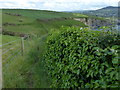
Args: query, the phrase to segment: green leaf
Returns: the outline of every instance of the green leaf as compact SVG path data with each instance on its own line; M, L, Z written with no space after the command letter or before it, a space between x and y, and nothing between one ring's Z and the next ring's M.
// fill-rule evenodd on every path
M114 64L118 64L118 58L113 58L112 63Z

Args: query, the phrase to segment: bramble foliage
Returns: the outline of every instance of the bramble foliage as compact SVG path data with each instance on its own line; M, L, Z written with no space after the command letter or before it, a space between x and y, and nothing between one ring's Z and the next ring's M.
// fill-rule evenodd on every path
M120 36L114 33L107 31L95 31L84 28L74 27L62 27L60 31L52 32L52 34L48 37L47 42L47 47L45 55L46 66L50 76L51 76L52 80L52 84L51 87L56 87L69 88L73 87L88 88L100 88L117 87L118 85L118 64L119 66L118 59L118 50L120 49L119 44L120 39L119 38Z

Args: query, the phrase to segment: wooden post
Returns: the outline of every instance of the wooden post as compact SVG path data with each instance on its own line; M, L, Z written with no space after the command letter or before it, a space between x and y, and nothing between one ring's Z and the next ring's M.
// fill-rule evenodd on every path
M22 37L21 40L21 44L22 56L24 55L24 37Z

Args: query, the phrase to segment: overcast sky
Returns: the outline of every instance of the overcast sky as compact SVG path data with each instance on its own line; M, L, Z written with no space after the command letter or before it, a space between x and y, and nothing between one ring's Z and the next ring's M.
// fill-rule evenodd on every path
M32 9L47 10L60 11L64 11L79 10L93 10L108 6L118 6L118 4L119 0L0 0L0 8L15 8L28 9Z

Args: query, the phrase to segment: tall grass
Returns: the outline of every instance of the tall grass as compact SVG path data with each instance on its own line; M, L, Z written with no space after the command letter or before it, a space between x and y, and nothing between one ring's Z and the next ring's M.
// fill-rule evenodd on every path
M81 26L85 27L86 25L80 22L69 19L70 20L58 20L53 18L77 17L75 15L68 13L64 13L49 11L30 10L19 10L13 9L15 10L3 10L3 23L8 23L8 24L3 26L3 29L7 31L20 33L29 34L31 35L31 39L27 40L24 40L25 44L24 56L20 55L17 56L13 59L9 59L3 63L3 81L4 79L3 87L6 88L47 88L47 87L49 88L51 83L50 76L48 80L48 78L47 71L45 71L45 67L44 65L45 63L43 59L43 55L45 50L45 45L44 41L46 38L49 31L50 33L51 29L55 28L59 29L62 25L67 26ZM14 37L4 35L3 38L3 43L5 43L15 39L18 39L18 37L12 36ZM20 16L8 15L4 13L6 13L19 14L23 16L18 17ZM38 19L42 19L44 21L36 20ZM13 53L15 50L11 52L7 54L9 54ZM84 15L79 15L80 18L80 16L84 17ZM8 45L11 46L16 46L14 45ZM52 19L50 21L48 19ZM22 22L19 21L22 20ZM13 24L11 25L9 25L9 24ZM47 20L49 21L45 21ZM2 43L1 41L0 43ZM17 49L19 49L18 47Z
M30 41L26 41L25 43L25 47L24 56L19 55L14 59L3 65L3 73L4 87L7 88L46 88L50 86L50 83L47 78L47 73L44 69L44 62L43 58L44 48L44 41L42 39L38 39L34 38L34 39Z

